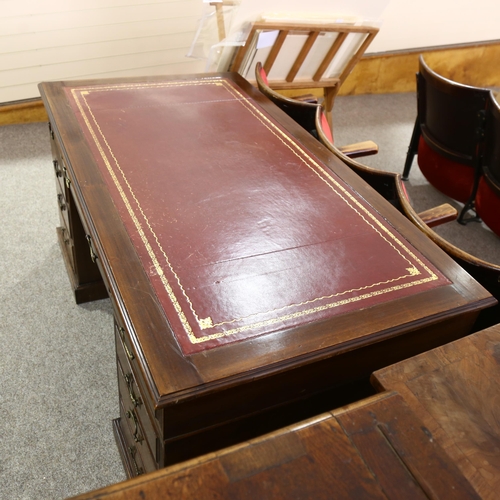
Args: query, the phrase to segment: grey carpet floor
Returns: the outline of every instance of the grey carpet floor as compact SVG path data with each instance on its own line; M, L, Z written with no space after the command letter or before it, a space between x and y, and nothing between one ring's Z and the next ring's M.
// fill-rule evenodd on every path
M118 416L116 371L111 307L108 300L77 306L74 302L56 238L55 227L59 224L47 124L30 124L0 127L0 307L0 338L3 354L0 366L0 499L60 499L123 480L125 476L113 437L111 420Z
M125 476L112 433L111 421L118 416L118 404L111 307L108 300L78 306L74 302L57 242L55 228L58 224L57 204L47 124L0 126L0 343L3 352L0 369L0 499L61 499L124 480ZM362 160L372 166L391 171L401 172L415 117L415 97L412 93L391 95L340 97L335 104L336 142L342 144L371 139L379 144L380 154ZM451 222L442 234L469 251L487 260L500 263L500 239L480 224L470 224L465 227ZM444 198L425 182L415 162L408 185L410 194L418 211L442 203Z

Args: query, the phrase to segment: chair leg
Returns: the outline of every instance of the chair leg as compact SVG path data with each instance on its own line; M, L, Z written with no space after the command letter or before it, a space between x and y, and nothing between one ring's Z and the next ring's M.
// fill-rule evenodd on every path
M463 225L465 225L469 223L470 222L481 222L481 218L477 215L466 218L466 214L471 210L475 212L475 206L473 198L472 200L467 201L466 203L460 212L460 213L457 219L457 222Z
M466 218L466 214L471 210L475 212L475 199L478 188L481 175L481 169L479 165L476 165L475 169L475 173L473 186L471 194L469 198L462 209L457 219L457 222L463 225L465 225L470 222L481 222L481 218L477 215Z
M414 157L418 150L418 145L421 133L420 129L420 125L418 115L417 117L412 134L407 154L403 172L402 176L402 180L406 181L409 177L410 170L413 162Z

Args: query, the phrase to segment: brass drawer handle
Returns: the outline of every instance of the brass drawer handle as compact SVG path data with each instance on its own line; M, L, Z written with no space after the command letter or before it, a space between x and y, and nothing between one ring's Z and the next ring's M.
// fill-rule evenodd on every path
M62 175L61 169L59 168L59 164L57 160L53 160L53 164L56 176L57 177L61 177Z
M62 234L63 240L66 245L69 245L70 241L70 237L68 235L67 237L68 231L67 232L66 228L62 228Z
M135 458L135 456L137 451L134 445L133 447L128 447L128 450L131 456L132 461L134 465L135 471L137 476L140 475L144 474L144 470L140 467L139 468Z
M89 246L90 254L91 259L93 263L96 263L96 261L98 257L96 253L93 248L92 243L92 239L90 235L86 235L86 238Z
M130 398L135 408L136 407L142 405L142 401L141 398L136 396L134 392L133 387L134 379L132 373L129 373L124 376L128 389Z
M62 194L59 193L57 196L58 200L58 204L61 211L67 210L66 209L67 207L65 201L64 203L64 198Z
M126 343L125 338L125 331L123 327L119 327L119 331L123 346L127 356L129 360L134 360L135 358L134 354L130 351Z
M127 418L132 419L134 423L135 429L133 433L134 441L140 443L142 442L144 438L141 435L139 431L139 423L136 415L135 414L134 410L128 410L126 413Z
M65 183L67 188L70 189L71 181L71 180L68 175L66 167L63 166L62 170L64 175Z

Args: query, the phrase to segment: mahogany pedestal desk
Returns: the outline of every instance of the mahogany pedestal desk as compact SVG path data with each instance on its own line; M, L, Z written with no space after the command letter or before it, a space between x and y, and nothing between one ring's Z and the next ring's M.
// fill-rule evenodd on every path
M480 498L457 468L396 393L384 393L344 408L320 415L315 418L242 444L145 475L78 496L73 500L130 500L134 499L159 500L168 498L208 500L212 498L234 500L341 499L439 500L471 500Z
M40 90L49 116L61 216L60 241L77 302L109 295L114 306L120 416L113 424L127 473L131 476L225 447L306 417L307 406L296 403L368 376L375 370L467 334L479 311L496 303L490 295L373 190L247 82L235 74L107 80L41 83ZM298 419L286 406L295 402Z
M371 382L381 390L397 390L409 406L434 436L435 441L443 448L469 481L483 500L499 499L500 477L500 324L375 372Z

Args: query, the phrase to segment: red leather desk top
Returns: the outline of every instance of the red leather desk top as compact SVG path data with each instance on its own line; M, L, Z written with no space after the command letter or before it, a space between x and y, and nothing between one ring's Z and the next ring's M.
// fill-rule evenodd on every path
M260 106L229 79L215 78L136 84L109 84L65 89L116 206L184 354L190 354L238 340L331 317L451 283L347 185L266 113Z

